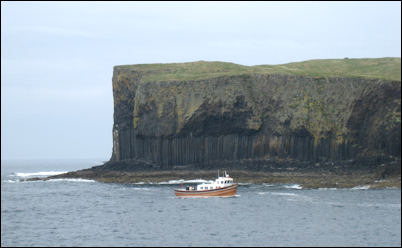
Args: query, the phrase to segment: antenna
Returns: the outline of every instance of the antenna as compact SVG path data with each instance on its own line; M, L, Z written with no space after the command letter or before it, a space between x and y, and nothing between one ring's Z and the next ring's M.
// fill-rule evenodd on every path
M218 170L218 179L219 177L219 168Z

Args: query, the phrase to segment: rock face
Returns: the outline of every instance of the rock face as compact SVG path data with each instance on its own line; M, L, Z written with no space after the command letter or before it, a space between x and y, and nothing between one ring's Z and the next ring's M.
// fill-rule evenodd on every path
M313 76L270 73L249 70L238 73L216 73L198 78L152 78L153 74L166 70L172 74L171 66L166 69L161 64L157 69L134 66L114 66L113 78L114 114L113 139L113 151L110 164L121 162L132 162L132 166L141 163L156 168L172 168L176 166L191 166L199 168L212 168L222 162L229 163L247 159L249 161L273 158L285 158L316 163L322 161L340 161L370 157L375 157L378 163L391 156L401 158L401 81L361 77ZM196 62L191 66L203 66L209 62Z

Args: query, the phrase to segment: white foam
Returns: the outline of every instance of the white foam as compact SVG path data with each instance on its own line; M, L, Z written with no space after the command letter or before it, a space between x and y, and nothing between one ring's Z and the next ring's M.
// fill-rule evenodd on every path
M167 182L160 182L157 184L175 184L192 183L206 183L211 182L203 179L196 179L188 180L180 179L178 180L171 180Z
M150 188L145 188L139 187L141 188L135 188L133 187L134 190L138 190L142 191L141 190L145 191L149 191L152 189Z
M318 188L318 190L337 190L337 188Z
M286 196L298 196L296 194L292 193L277 193L276 192L272 193L273 195Z
M55 182L90 182L88 183L97 182L95 181L90 179L74 178L62 178L58 179L51 179L46 181Z
M363 186L358 186L351 188L354 190L366 190L370 188L370 185L361 185Z
M13 183L19 182L19 180L5 180L2 182Z
M42 176L50 176L57 175L65 173L67 173L67 171L47 171L45 172L41 172L25 173L16 173L17 178L18 177L22 177L27 178L25 177Z
M291 185L286 185L283 187L290 189L302 189L301 185L297 184L293 184Z

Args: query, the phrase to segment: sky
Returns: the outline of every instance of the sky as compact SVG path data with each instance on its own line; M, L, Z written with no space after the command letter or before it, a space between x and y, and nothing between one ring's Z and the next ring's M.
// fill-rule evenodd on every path
M244 65L279 64L313 59L401 57L401 5L399 1L389 2L223 2L14 2L1 1L1 159L12 159L110 158L112 151L113 106L112 79L113 66L127 64L186 62L202 60L231 62Z

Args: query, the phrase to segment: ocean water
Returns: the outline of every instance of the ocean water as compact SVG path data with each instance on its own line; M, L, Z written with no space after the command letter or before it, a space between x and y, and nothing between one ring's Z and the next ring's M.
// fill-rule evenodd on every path
M36 161L22 160L18 161L1 161L1 246L396 246L401 247L401 189L388 189L374 190L364 185L351 189L324 189L310 190L296 184L267 184L257 185L240 183L236 197L227 198L175 198L173 189L187 182L179 179L169 182L155 183L123 184L103 183L82 179L61 179L45 181L26 182L22 180L34 176L45 176L89 167L101 161L89 160L34 160ZM193 184L214 178L194 178Z

